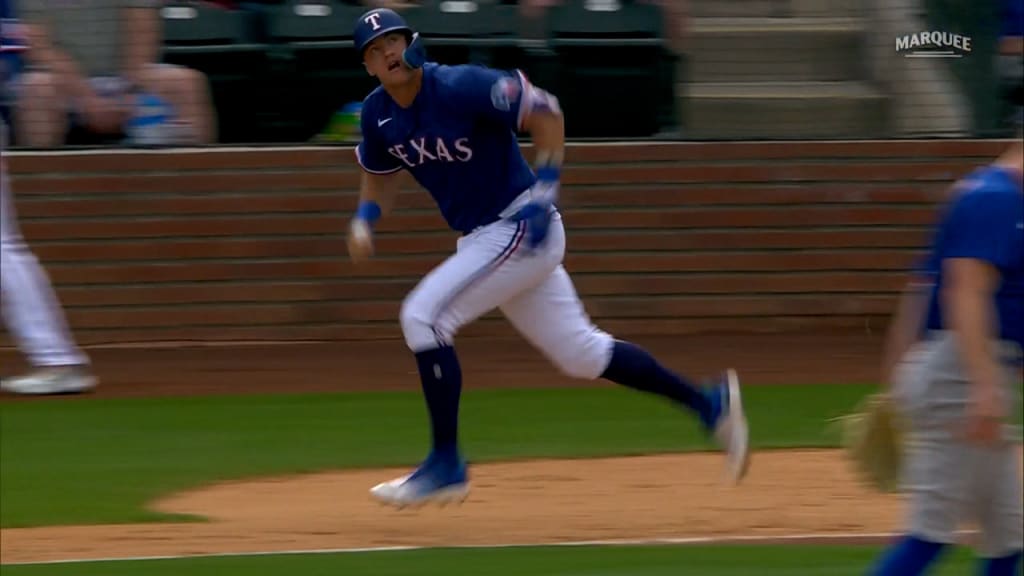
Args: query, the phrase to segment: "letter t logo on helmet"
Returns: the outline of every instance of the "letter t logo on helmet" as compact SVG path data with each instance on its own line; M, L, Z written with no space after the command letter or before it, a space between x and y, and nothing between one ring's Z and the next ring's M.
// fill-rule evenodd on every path
M423 44L419 37L398 13L390 9L373 9L362 15L356 24L353 36L355 45L360 54L364 53L369 44L379 37L394 32L403 32L407 36L409 44L403 55L403 59L409 68L418 68L422 66L426 57Z
M372 26L372 30L375 31L379 30L381 28L380 19L380 13L371 13L363 20Z

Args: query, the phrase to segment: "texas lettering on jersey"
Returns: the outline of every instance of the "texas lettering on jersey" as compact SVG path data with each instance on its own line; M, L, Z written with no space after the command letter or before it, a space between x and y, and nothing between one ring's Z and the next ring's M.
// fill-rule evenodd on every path
M408 147L402 144L397 144L388 148L388 153L402 161L406 167L413 168L420 166L429 161L451 162L469 162L473 157L473 151L468 137L458 138L448 144L443 137L429 137L425 136L408 140Z
M384 175L405 169L431 194L451 228L465 232L494 221L513 201L534 184L536 177L521 153L516 135L522 124L529 83L520 71L500 71L472 65L448 66L428 62L423 68L422 88L409 107L399 107L380 86L364 100L361 120L362 140L356 148L356 156L361 166L370 173Z

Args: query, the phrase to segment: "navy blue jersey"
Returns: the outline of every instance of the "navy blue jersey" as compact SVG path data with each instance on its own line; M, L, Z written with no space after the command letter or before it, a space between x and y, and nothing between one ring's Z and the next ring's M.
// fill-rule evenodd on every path
M962 188L948 205L934 236L931 251L925 265L926 273L932 276L934 283L930 297L927 325L928 329L945 329L940 300L943 283L942 261L952 258L967 258L985 261L998 269L1002 280L994 298L1000 339L1015 341L1024 347L1024 198L1020 185L1011 173L1002 168L991 166L977 170L964 179Z
M467 232L497 220L501 212L519 195L534 184L536 177L520 150L516 134L522 128L524 95L530 84L519 71L505 72L474 65L448 66L428 62L424 67L422 88L410 108L402 108L379 86L364 99L361 116L362 140L355 150L362 169L375 174L386 174L405 169L431 194L448 224L454 231Z

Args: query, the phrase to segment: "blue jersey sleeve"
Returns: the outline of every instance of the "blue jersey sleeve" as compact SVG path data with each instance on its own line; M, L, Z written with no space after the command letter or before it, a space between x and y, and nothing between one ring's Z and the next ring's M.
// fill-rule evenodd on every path
M1012 265L1012 249L1015 234L1020 234L1016 227L1015 211L1012 202L1020 202L1017 193L1006 193L1011 191L978 189L962 195L954 201L944 225L945 245L942 254L943 259L952 258L967 258L985 261L1001 269L1006 269Z
M453 79L454 98L460 108L478 117L489 120L515 131L520 131L525 112L525 101L531 87L525 75L518 70L504 71L478 66L467 66Z
M378 128L375 116L370 110L370 106L364 105L360 120L362 138L355 150L357 161L364 170L372 174L384 175L397 172L403 168L401 161L389 153L385 144L377 132Z

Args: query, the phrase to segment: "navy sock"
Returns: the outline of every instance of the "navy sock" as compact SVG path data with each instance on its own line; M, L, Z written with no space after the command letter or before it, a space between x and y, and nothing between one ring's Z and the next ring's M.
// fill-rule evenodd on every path
M610 362L602 375L603 378L634 389L663 396L690 408L698 415L706 428L710 428L717 418L721 408L716 396L707 395L687 380L664 367L647 351L632 343L616 340Z
M438 458L455 460L458 454L457 446L459 409L462 382L461 369L454 348L449 346L423 351L415 354L423 391L429 413L432 428L433 454Z
M982 576L1017 576L1020 574L1019 569L1021 565L1022 553L1023 552L1019 551L1014 554L999 558L987 559L983 563Z
M871 573L871 576L921 576L945 548L945 544L925 541L913 536L906 536L888 550L882 557Z

